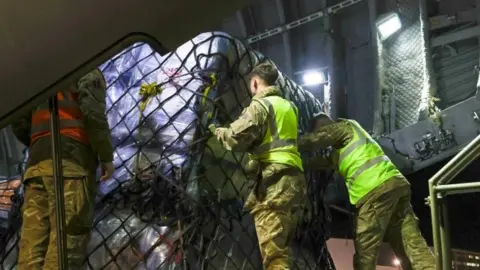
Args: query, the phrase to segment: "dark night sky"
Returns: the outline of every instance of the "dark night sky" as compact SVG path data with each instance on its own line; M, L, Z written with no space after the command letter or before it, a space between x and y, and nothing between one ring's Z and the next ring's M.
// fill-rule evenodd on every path
M451 235L453 248L464 249L474 251L480 251L480 193L473 193L471 194L465 194L453 195L448 199L451 230ZM425 203L425 199L428 195L428 179L443 166L447 162L442 162L407 177L412 185L413 196L412 197L412 204L416 213L420 219L420 228L431 245L432 240L431 227L430 208ZM451 183L456 183L480 181L480 160L476 160L466 168L466 170L460 173Z

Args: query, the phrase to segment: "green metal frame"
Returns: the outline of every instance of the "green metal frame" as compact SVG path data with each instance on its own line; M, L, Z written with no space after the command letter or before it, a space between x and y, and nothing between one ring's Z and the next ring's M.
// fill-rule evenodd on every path
M456 194L480 192L480 182L453 184L449 184L453 179L473 161L480 156L480 136L478 136L465 147L441 169L429 180L429 194L428 201L431 211L432 224L433 242L437 270L451 270L452 266L451 247L449 230L448 211L446 201L446 196Z

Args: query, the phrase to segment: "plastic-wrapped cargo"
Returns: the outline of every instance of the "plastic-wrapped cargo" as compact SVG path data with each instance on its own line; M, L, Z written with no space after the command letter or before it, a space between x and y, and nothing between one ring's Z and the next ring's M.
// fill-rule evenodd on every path
M112 179L99 184L95 223L85 265L90 269L261 269L261 260L252 218L242 209L242 203L252 184L246 182L243 167L247 159L246 154L230 152L223 149L207 130L208 124L214 120L226 125L236 118L251 99L247 77L253 66L268 59L225 33L212 32L199 35L169 54L161 56L144 43L133 44L100 67L107 81L107 100L108 116L115 152L114 162L117 169ZM309 202L304 219L298 228L294 243L295 262L300 269L334 269L325 241L328 236L325 227L327 221L321 195L324 187L309 174ZM288 78L281 76L279 84L285 97L297 104L300 114L300 134L305 131L314 113L322 110L322 104ZM14 248L19 225L12 220L8 242L0 242L5 250ZM2 266L9 270L16 262L16 252L2 255ZM19 211L19 207L13 207L14 211Z

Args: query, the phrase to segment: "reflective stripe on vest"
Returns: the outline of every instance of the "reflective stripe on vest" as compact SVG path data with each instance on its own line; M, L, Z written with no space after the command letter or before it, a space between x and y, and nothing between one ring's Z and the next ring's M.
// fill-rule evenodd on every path
M59 127L61 135L69 137L86 144L88 143L88 139L84 129L83 116L76 98L70 91L62 91L57 94L58 106ZM50 114L48 101L39 105L32 115L31 130L31 144L43 137L49 136L51 135L50 122Z
M291 102L277 96L271 96L259 99L255 99L251 102L259 102L268 112L268 129L262 142L262 144L252 151L250 155L251 158L267 163L277 163L299 168L301 170L303 170L302 162L299 154L297 145L298 129L298 112L296 106ZM277 124L278 118L284 120L281 124L282 130L278 129L279 125ZM275 108L283 114L284 115L278 115ZM290 113L293 108L294 118ZM280 106L288 106L288 109L285 107Z
M354 133L353 142L340 150L339 157L339 171L345 179L349 193L351 203L355 204L364 196L384 182L394 176L401 175L398 170L384 153L380 146L362 129L358 123L352 120L345 120L350 122L352 128Z
M349 145L340 153L339 158L339 164L341 164L346 157L350 154L356 149L361 146L370 143L377 144L370 137L366 137L361 129L357 125L357 124L352 121L350 121L353 128L358 138L355 142ZM384 155L377 157L368 160L355 171L349 178L350 181L353 181L366 170L380 162L385 161L389 161L389 157Z
M271 102L266 99L261 99L265 104L267 108L269 117L268 116L270 133L273 139L273 141L269 143L261 145L254 150L254 154L259 155L272 149L279 148L287 146L297 146L297 139L280 139L277 127L275 111L273 106ZM294 110L295 115L297 118L297 124L298 122L298 114L296 106L290 101L289 102Z

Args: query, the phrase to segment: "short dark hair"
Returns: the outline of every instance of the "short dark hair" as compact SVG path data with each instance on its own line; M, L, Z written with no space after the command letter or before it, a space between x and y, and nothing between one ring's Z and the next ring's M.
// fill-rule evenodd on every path
M254 67L250 74L250 79L254 76L258 76L259 77L269 86L275 85L277 80L279 76L279 73L276 67L269 63L261 63Z

